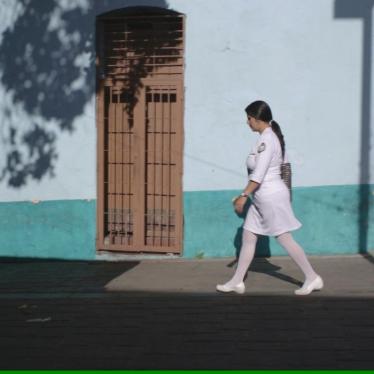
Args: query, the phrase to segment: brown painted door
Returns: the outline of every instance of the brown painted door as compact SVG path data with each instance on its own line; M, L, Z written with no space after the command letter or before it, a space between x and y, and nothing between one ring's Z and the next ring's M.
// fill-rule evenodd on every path
M113 86L103 86L103 100L102 107L103 117L100 141L102 145L99 157L98 238L98 249L137 252L165 252L180 253L182 246L182 172L183 146L183 90L180 82L152 80L142 80L142 88L137 97L135 105L128 105L133 98L126 96L126 89L117 89Z
M133 9L124 8L98 17L96 34L97 48L97 89L98 172L97 249L127 252L151 252L180 253L182 249L182 215L183 105L184 32L184 16L172 11L152 8L137 7Z

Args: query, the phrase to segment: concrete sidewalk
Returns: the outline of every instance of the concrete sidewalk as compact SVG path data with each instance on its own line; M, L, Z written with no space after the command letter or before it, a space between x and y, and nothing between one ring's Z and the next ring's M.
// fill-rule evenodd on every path
M3 259L0 265L0 347L2 354L0 369L259 369L374 369L372 350L374 342L374 261L371 256L310 257L312 264L325 280L325 289L305 297L294 296L293 290L299 287L304 277L289 257L254 260L246 280L247 292L241 296L215 293L215 284L229 279L234 270L234 259L200 260L167 259L118 262L16 261Z
M206 259L202 260L173 259L133 260L119 262L56 261L40 260L3 260L0 264L1 273L0 286L0 298L21 293L55 296L68 293L75 294L93 293L106 294L111 292L132 293L136 292L157 293L182 293L194 295L203 294L216 294L215 285L227 281L235 270L236 262L234 258L226 259ZM330 297L374 296L374 260L370 254L363 256L359 255L339 256L309 256L310 261L317 272L323 277L325 284L324 289L309 296ZM250 268L245 282L247 295L286 295L293 296L293 290L302 286L303 274L288 256L283 257L255 258Z

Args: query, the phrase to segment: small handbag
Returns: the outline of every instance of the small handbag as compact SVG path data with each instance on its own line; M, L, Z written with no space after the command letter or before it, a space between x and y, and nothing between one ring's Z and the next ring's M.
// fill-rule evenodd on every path
M280 171L281 177L284 182L288 188L290 193L290 199L292 202L292 175L291 164L288 162L283 162L281 165Z

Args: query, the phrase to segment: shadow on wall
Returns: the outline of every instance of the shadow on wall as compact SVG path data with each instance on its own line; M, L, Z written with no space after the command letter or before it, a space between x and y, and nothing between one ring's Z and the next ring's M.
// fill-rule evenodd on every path
M95 93L95 20L97 15L119 8L138 6L149 6L163 8L169 8L166 0L140 0L136 1L108 0L82 2L72 1L68 2L56 0L43 1L37 0L18 0L17 5L23 9L15 22L4 32L0 48L0 79L7 98L1 105L2 127L0 145L4 153L3 162L0 166L0 181L15 189L25 186L30 179L40 180L47 176L53 177L55 164L58 157L56 143L59 132L74 132L74 120L83 113L85 105L91 100ZM22 122L14 113L24 112Z
M358 1L350 0L335 0L335 4L334 15L336 19L357 18L362 19L363 25L362 87L361 122L361 132L360 137L361 141L360 148L361 152L360 157L360 186L358 212L358 245L359 253L365 254L369 251L368 244L369 206L370 202L370 149L372 113L371 112L371 91L372 73L371 69L372 47L373 41L372 37L373 29L373 21L372 16L374 0L362 0Z
M97 41L97 77L99 82L96 87L98 93L102 85L110 84L117 90L121 90L119 101L123 103L128 116L133 117L133 112L143 85L142 79L149 77L160 77L164 78L166 73L171 75L170 66L177 64L181 57L179 50L182 46L181 39L182 22L172 18L167 18L161 21L159 16L177 16L179 13L166 9L140 6L124 8L100 14L97 18L96 29Z

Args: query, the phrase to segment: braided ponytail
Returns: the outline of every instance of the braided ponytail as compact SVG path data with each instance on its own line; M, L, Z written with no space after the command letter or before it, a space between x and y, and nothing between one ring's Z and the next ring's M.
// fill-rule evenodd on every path
M282 156L284 159L285 151L285 144L284 137L282 133L281 129L279 125L276 121L272 120L271 119L270 123L273 131L277 136L279 140L281 147L282 152Z

